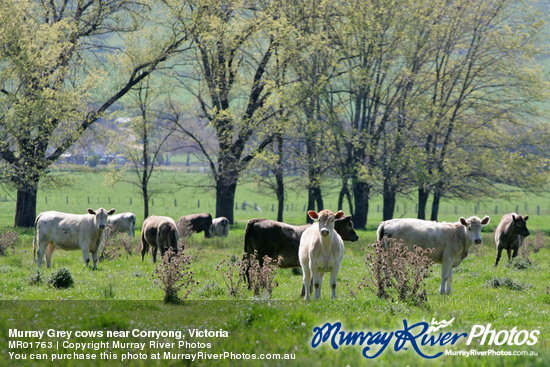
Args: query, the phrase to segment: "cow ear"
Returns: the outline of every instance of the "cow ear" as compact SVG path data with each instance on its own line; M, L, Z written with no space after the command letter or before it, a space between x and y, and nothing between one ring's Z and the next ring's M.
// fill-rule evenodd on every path
M308 214L310 218L314 219L318 219L318 215L315 211L311 210L307 212L309 213Z
M117 209L113 208L106 213L109 215L111 215L115 213L116 210Z
M528 220L529 216L525 216L524 219L526 222Z
M340 219L345 216L344 212L341 210L339 211L335 214L335 218L338 219Z
M89 208L87 210L89 214L93 215L97 214L96 213L93 209Z
M490 217L489 216L485 216L481 221L482 226L483 225L487 225L490 221Z
M465 226L468 226L468 224L465 218L464 217L460 217L459 220L460 223Z
M512 213L512 218L515 223L517 220L516 216L513 214Z

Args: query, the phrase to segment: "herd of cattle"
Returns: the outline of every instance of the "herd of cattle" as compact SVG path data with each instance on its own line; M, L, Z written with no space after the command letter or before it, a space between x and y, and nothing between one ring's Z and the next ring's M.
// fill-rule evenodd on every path
M330 283L332 298L336 298L336 281L344 253L344 241L356 242L359 238L353 227L351 216L345 216L341 210L335 213L329 210L308 211L309 217L317 221L312 225L297 226L266 219L250 219L245 229L244 244L245 259L249 254L254 254L262 266L265 256L277 260L277 265L282 268L303 268L303 294L308 301L314 289L314 298L321 298L321 286L325 272L330 274ZM104 240L106 226L111 225L115 231L134 236L136 217L133 213L114 214L116 209L106 210L102 208L96 210L88 209L88 214L79 215L52 211L40 213L36 219L33 245L36 262L39 267L45 254L47 267L51 267L51 257L55 248L66 250L81 250L85 264L89 267L90 253L93 261L93 269L97 269L98 254ZM437 222L406 218L383 221L377 229L377 241L383 241L387 238L397 239L410 248L415 245L424 249L431 248L435 250L429 255L433 261L442 265L440 294L450 294L453 268L459 266L473 244L481 244L481 228L489 223L490 219L487 215L482 219L474 216L467 219L460 217L457 223ZM158 249L162 255L169 247L178 252L178 239L202 231L205 237L228 236L230 222L224 217L213 219L209 213L182 216L176 223L172 218L163 216L150 216L144 220L141 233L142 260L151 247L152 258L155 263ZM503 216L495 232L495 241L497 250L496 267L500 259L502 251L506 249L509 259L516 256L523 241L530 233L526 226L527 217L512 213Z

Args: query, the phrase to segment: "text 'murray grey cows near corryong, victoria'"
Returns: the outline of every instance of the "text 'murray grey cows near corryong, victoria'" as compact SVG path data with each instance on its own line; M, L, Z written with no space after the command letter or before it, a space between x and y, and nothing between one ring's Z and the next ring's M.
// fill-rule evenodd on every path
M108 216L114 213L115 209L108 211L102 208L95 210L88 209L88 214L81 215L50 211L40 213L35 220L35 231L33 245L35 259L37 257L37 265L40 266L45 252L47 267L51 268L51 258L53 251L57 248L65 250L76 250L81 249L86 266L88 266L90 258L89 254L92 253L93 265L93 269L97 269L98 252L103 244Z
M141 253L143 262L145 254L149 251L149 247L151 247L153 262L156 262L157 251L159 248L162 257L168 248L172 248L174 252L178 253L178 244L179 236L177 227L175 222L172 218L164 216L154 216L154 215L146 218L143 223L141 238L142 246Z
M501 258L501 254L503 249L507 250L508 259L511 260L512 257L516 257L520 246L522 245L524 238L530 235L530 233L526 226L526 221L528 220L528 216L523 217L514 212L503 216L495 231L495 243L497 250L497 255L495 264L495 268ZM513 255L511 255L512 249L513 251Z
M442 276L440 288L440 294L451 294L452 267L457 267L468 254L469 249L472 245L481 243L481 227L489 223L490 219L487 215L481 220L474 216L467 219L460 217L458 222L452 223L427 221L418 219L407 218L387 220L381 223L377 231L377 238L380 242L384 237L399 239L410 248L415 245L424 249L433 248L434 252L429 256L435 263L442 264Z
M335 214L329 210L323 210L318 213L309 210L308 215L313 219L319 219L313 225L305 230L300 239L299 257L303 272L303 286L305 289L305 299L310 301L311 293L310 285L312 281L316 299L321 299L321 287L324 273L330 272L330 286L332 290L332 299L336 299L336 289L337 277L344 253L344 244L342 239L334 229L336 219L342 218L345 212L339 211Z

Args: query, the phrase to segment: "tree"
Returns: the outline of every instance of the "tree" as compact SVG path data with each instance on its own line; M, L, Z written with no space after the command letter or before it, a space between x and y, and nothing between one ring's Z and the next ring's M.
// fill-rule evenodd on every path
M536 39L541 23L530 19L529 11L519 10L512 1L491 1L480 3L466 0L447 5L444 12L441 8L432 28L433 52L429 55L431 67L428 75L420 119L425 123L419 126L423 150L418 151L422 160L418 166L418 217L424 220L426 213L425 209L429 194L433 193L431 220L437 220L440 200L443 196L468 197L481 193L496 195L493 183L500 182L513 171L512 166L496 172L493 168L509 155L515 135L510 133L518 122L533 121L536 109L532 101L541 100L544 89L541 85L541 79L534 70L532 57L537 53ZM537 169L532 165L532 174L525 177L526 185L538 180ZM535 163L525 156L524 164Z
M128 125L124 132L118 130L117 134L128 134L131 140L122 145L119 138L111 137L112 149L117 152L122 150L129 158L134 179L127 180L141 190L144 206L144 218L149 217L149 203L154 194L162 189L158 184L153 186L150 183L153 174L166 147L167 141L174 132L175 128L167 114L168 109L165 103L168 98L158 91L159 87L150 85L152 79L148 77L132 90L125 98L130 100L125 104L125 114L130 113L136 114L128 121ZM164 82L159 84L166 85Z
M216 132L218 143L217 151L213 154L206 149L200 148L208 161L214 178L216 193L216 216L226 216L232 224L235 218L233 213L236 187L241 174L256 154L266 148L273 141L273 135L268 126L270 119L277 115L278 105L271 98L275 96L277 87L275 80L281 67L276 61L274 55L280 47L282 38L287 36L287 20L278 0L267 3L261 2L208 0L199 2L187 1L182 6L186 7L197 25L192 31L193 48L194 54L184 61L190 69L178 74L182 87L196 99L206 123ZM184 128L180 131L201 145L193 132ZM180 17L180 25L188 28L189 18Z
M186 44L187 34L174 27L171 32L149 32L157 27L167 30L170 22L160 24L154 20L161 10L160 4L149 6L148 2L91 0L74 2L62 1L38 2L27 0L7 0L0 3L0 106L0 155L6 163L11 182L17 187L17 200L15 218L15 226L33 226L36 213L36 196L39 183L50 165L54 162L119 99L162 64L172 55L181 51ZM118 46L114 36L122 38L123 47Z

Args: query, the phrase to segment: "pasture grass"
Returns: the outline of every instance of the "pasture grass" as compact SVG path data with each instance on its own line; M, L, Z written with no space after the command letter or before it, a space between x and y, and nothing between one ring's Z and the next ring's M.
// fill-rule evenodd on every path
M66 289L55 289L45 281L34 284L31 280L37 273L32 254L32 234L21 230L15 250L0 257L0 344L5 352L8 328L34 329L130 330L135 328L160 330L183 329L195 327L229 331L230 338L207 339L212 343L211 352L227 350L242 353L296 353L295 365L355 365L366 362L359 347L344 347L337 351L325 346L313 349L309 346L314 328L328 322L341 321L345 330L391 330L403 327L403 318L409 323L456 318L451 329L457 332L469 332L473 325L490 323L495 330L540 330L539 342L535 347L493 346L466 346L463 342L449 348L456 350L536 350L539 357L476 357L442 356L433 361L423 359L411 351L395 352L388 350L374 361L383 365L431 365L450 364L460 366L494 366L519 364L544 366L550 363L550 294L546 293L549 285L550 255L548 238L544 238L546 247L530 255L532 266L523 270L505 266L507 258L503 258L497 268L493 267L496 254L491 234L485 234L482 245L476 247L455 271L452 285L453 295L443 296L438 295L441 267L435 264L427 282L428 301L421 307L379 299L368 290L359 290L353 298L345 285L356 289L365 271L364 258L367 238L374 238L374 233L361 231L359 243L346 243L346 251L338 281L338 300L331 301L327 278L323 284L321 301L305 302L299 296L302 279L289 269L278 269L275 280L278 284L271 299L257 299L250 293L243 294L240 299L229 298L222 274L216 267L223 259L239 260L242 255L243 228L236 228L225 238L204 239L200 234L187 239L185 251L193 257L191 269L199 283L182 306L163 305L163 292L153 284L154 267L149 253L142 262L137 250L139 242L134 238L135 253L131 255L124 253L117 259L100 262L97 272L85 267L80 251L69 252L56 250L52 258L53 269L40 268L41 278L48 279L52 273L63 267L69 268L75 285ZM504 284L521 284L521 289L489 286L495 279L504 280ZM131 365L155 365L155 361L133 361ZM432 354L442 351L442 347L423 349ZM216 364L233 365L235 361L223 360ZM158 351L148 348L145 353L151 354ZM256 361L253 365L274 365ZM28 361L17 365L34 365ZM69 366L76 361L60 363Z
M202 233L186 239L186 253L193 256L191 267L198 282L183 305L165 305L162 301L164 294L153 282L155 266L149 253L141 262L138 239L143 207L131 184L120 182L109 186L102 175L92 172L68 173L75 185L58 190L39 190L37 211L52 210L81 213L88 207L116 207L118 212L132 211L139 215L133 255L122 251L119 257L99 263L97 272L85 267L80 251L55 251L52 258L53 269L41 268L38 274L33 258L33 229L15 229L18 235L13 249L8 248L0 260L0 356L5 365L37 365L32 360L14 361L7 358L7 333L10 328L25 330L128 330L137 329L165 330L195 328L221 329L229 331L230 338L204 339L212 344L211 352L231 351L241 353L296 353L296 360L290 365L357 365L367 363L359 347L344 347L338 350L324 346L314 349L310 347L313 327L340 320L346 331L395 330L403 327L403 318L410 322L454 319L452 332L469 332L473 325L490 325L497 330L540 330L539 342L533 347L465 345L463 341L454 346L425 349L434 353L447 348L454 350L525 350L538 352L538 356L489 357L477 356L443 356L433 360L423 359L410 350L397 352L389 349L372 362L381 365L420 365L493 366L516 365L545 366L550 364L550 245L548 229L550 201L547 197L522 194L516 201L496 200L481 203L477 216L490 215L493 221L483 231L483 244L472 248L470 254L454 272L451 295L439 296L441 265L435 265L427 281L428 301L421 307L379 299L368 290L359 290L354 298L347 289L357 289L366 271L364 263L367 244L375 241L375 230L382 216L376 210L381 201L373 197L367 231L359 231L360 241L347 244L343 263L338 278L338 300L331 301L328 278L323 282L321 301L304 302L299 296L302 278L288 269L278 270L274 281L278 283L270 299L256 298L248 291L238 299L229 297L223 273L215 269L223 260L236 261L242 259L244 230L247 220L253 217L276 217L270 209L275 200L249 182L238 188L236 202L256 202L262 213L249 208L235 211L236 219L228 238L204 239ZM493 234L503 212L515 211L515 205L520 206L520 213L531 215L528 224L532 233L543 233L544 248L528 255L532 263L527 267L506 266L507 256L503 256L497 269L493 267L496 256ZM187 188L175 193L158 194L151 208L153 214L168 215L176 219L183 214L214 211L213 191ZM474 215L475 202L448 203L442 207L441 220L455 221L458 217ZM285 211L285 221L299 225L306 219L301 207L305 201L305 192L289 193L288 202L294 204L294 210ZM69 270L75 286L65 289L56 289L47 282L53 272L65 267ZM12 226L15 201L0 201L0 229ZM155 179L167 182L180 178L183 183L208 176L173 171L164 171ZM401 204L396 216L414 216L410 205ZM168 361L132 361L129 365L166 365ZM248 361L220 360L219 365L249 365ZM327 195L326 204L330 208L336 203L334 190ZM60 365L96 365L79 361L62 361ZM494 287L495 279L517 287ZM288 365L283 363L256 361L253 365ZM150 355L158 351L147 347L145 353ZM496 204L500 214L493 214ZM542 214L535 214L538 205Z

